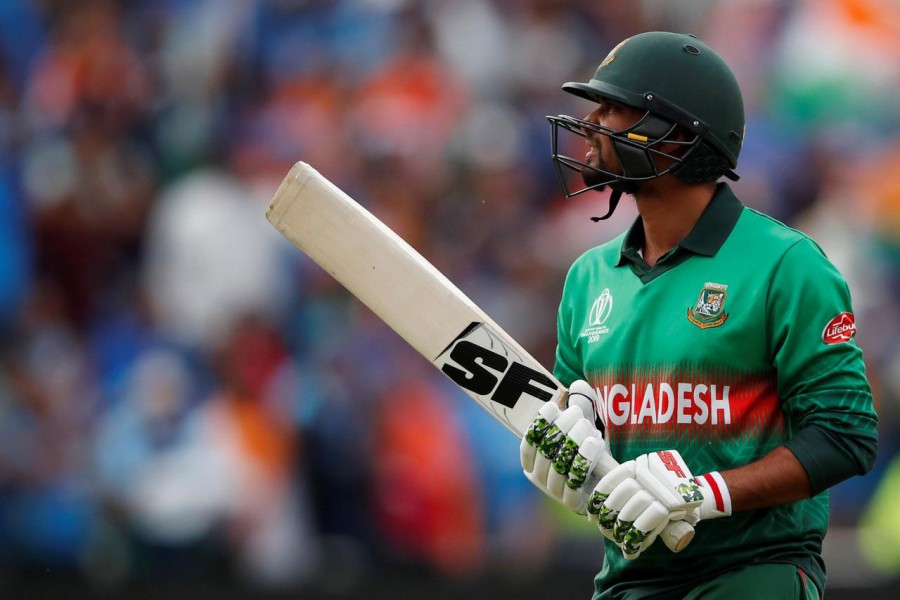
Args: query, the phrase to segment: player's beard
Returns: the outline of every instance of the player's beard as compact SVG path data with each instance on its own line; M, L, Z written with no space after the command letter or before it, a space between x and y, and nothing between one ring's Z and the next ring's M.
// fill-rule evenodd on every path
M639 187L640 182L630 181L624 181L616 178L614 174L622 171L621 165L617 165L618 169L614 170L610 166L602 157L598 155L591 160L585 160L592 168L581 168L581 177L585 186L589 188L595 186L595 191L602 191L608 187L613 190L628 194L634 194Z
M608 185L613 178L609 175L603 172L590 168L586 167L581 169L581 177L583 182L586 187L590 187L597 186L597 189L603 190L607 184Z

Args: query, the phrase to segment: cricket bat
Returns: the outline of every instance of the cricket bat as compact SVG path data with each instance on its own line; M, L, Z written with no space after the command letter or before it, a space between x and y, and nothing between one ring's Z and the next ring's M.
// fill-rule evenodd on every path
M282 181L268 207L266 216L272 225L369 308L416 350L519 438L523 436L537 412L546 401L561 401L568 390L435 267L392 230L308 164L298 161ZM694 528L681 520L669 524L661 536L667 546L677 553L693 538ZM608 454L598 468L604 474L619 464Z

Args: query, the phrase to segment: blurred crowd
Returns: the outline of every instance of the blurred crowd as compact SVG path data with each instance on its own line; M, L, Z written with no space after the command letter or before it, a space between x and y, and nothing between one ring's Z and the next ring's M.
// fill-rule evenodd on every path
M516 441L264 221L265 205L292 164L303 159L341 186L413 245L549 367L554 357L556 307L566 269L576 256L625 229L637 213L627 201L611 221L595 225L588 218L605 209L599 196L562 199L549 158L548 114L585 115L590 107L559 90L565 80L586 80L614 43L635 32L658 29L692 32L722 53L744 89L748 120L736 191L744 202L813 235L848 278L881 420L881 456L874 472L833 490L832 522L850 527L868 523L870 504L898 447L900 375L900 4L879 0L603 0L3 0L0 4L0 574L71 573L103 588L144 580L222 575L265 588L320 582L339 587L383 566L461 577L493 569L528 575L550 567L560 543L597 533L558 514L520 474ZM601 556L580 556L587 565L599 565Z

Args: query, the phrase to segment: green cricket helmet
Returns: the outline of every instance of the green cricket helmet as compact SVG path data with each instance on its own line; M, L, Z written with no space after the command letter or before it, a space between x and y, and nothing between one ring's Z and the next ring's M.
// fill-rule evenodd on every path
M566 115L547 117L551 124L552 157L566 198L594 189L611 188L610 210L601 220L611 216L622 193L634 193L638 182L649 180L671 172L682 180L692 182L713 181L723 176L736 181L738 177L734 172L744 135L744 113L742 95L736 79L727 64L709 47L692 35L667 32L647 32L626 39L617 45L600 64L591 80L585 83L569 82L562 86L563 90L595 102L607 98L647 112L632 127L618 131ZM560 154L558 140L560 129L585 137L594 132L609 137L621 165L621 173L612 173L571 157ZM564 175L564 169L581 173L588 169L596 183L571 191ZM672 158L672 165L661 170L654 164L653 155ZM665 152L659 149L663 144L675 144L680 150Z

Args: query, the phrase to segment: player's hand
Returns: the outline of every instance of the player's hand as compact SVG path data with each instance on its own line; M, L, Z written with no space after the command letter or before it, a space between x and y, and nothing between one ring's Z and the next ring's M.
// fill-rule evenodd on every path
M550 401L543 406L535 417L520 444L520 460L526 477L540 489L579 514L586 514L588 497L599 476L595 469L603 456L610 454L601 434L594 425L594 412L595 392L587 382L579 379L570 386L566 409L562 410Z
M732 505L729 490L724 480L718 470L694 478L703 496L703 500L700 506L689 511L684 519L694 527L699 521L729 516L732 514Z
M588 514L590 519L597 522L603 535L617 544L627 559L634 559L654 542L670 521L682 520L701 506L704 496L677 450L669 450L642 455L622 464L605 475L596 485L589 499Z

